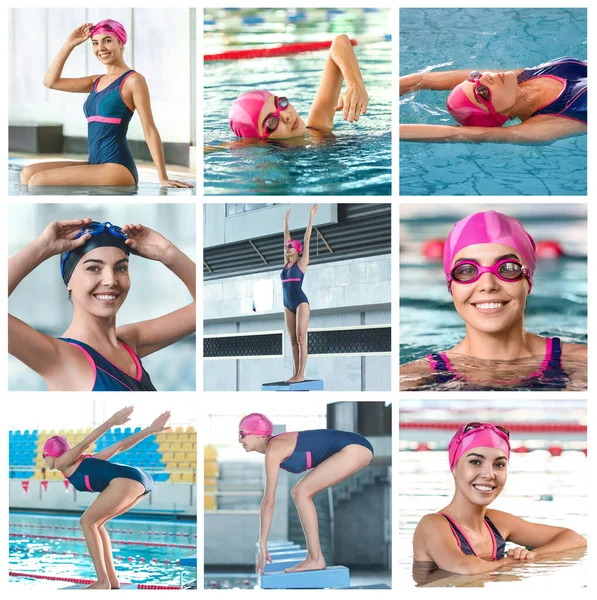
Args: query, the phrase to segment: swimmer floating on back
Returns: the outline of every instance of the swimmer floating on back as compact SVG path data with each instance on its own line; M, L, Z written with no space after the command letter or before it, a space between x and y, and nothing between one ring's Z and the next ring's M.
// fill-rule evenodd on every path
M140 468L109 462L110 458L133 447L147 437L171 429L165 425L170 417L170 412L166 411L156 418L150 426L132 435L93 455L83 453L111 428L129 422L134 407L126 407L116 413L93 431L81 442L72 448L63 436L53 436L44 443L42 455L49 469L60 471L78 492L100 492L82 515L80 523L97 576L97 581L86 589L120 589L113 561L111 541L105 528L105 524L112 519L127 512L153 490L153 480L150 474Z
M401 366L401 389L415 389L429 383L440 385L458 383L456 387L449 385L449 389L483 386L498 390L501 385L511 385L524 389L564 389L574 380L586 384L587 345L561 342L559 338L542 337L524 330L524 313L528 294L531 292L536 265L535 242L518 220L495 211L486 211L469 216L456 223L444 244L443 263L447 285L457 311L466 324L466 337L450 350L430 354L426 357ZM575 368L571 362L584 365L585 374L574 375Z
M69 36L48 70L43 83L48 88L66 92L90 94L84 104L84 112L88 122L88 138L89 156L88 161L61 161L37 163L24 168L20 175L20 184L32 186L135 186L138 182L138 173L126 137L129 123L136 109L139 115L148 147L158 171L161 187L193 187L185 182L169 180L166 170L161 139L153 118L148 87L144 77L127 66L124 61L124 51L128 33L118 21L107 19L95 24L87 23L74 30ZM90 39L92 44L93 53L107 70L106 75L95 75L77 78L62 78L63 68L73 49Z
M545 556L566 550L585 547L587 543L585 538L569 529L529 522L506 512L486 508L499 496L505 486L510 458L509 432L505 429L490 423L472 422L460 428L450 442L448 449L450 465L455 485L454 497L447 506L438 512L424 516L416 527L413 540L414 563L432 563L442 570L469 575L487 573L508 565L528 563ZM507 541L517 545L506 552L505 546Z
M286 383L292 383L305 381L305 371L308 352L307 331L310 314L310 305L306 296L302 289L303 280L309 263L309 249L313 219L317 213L318 204L311 206L309 220L303 242L291 238L289 227L290 210L286 211L284 227L284 237L285 241L284 252L284 267L280 275L282 284L285 321L291 342L293 356L294 374Z
M176 342L196 331L195 288L196 272L195 263L172 243L156 231L139 224L120 227L107 223L94 222L88 218L51 222L41 235L9 260L9 297L21 281L42 262L56 255L60 255L60 272L73 305L73 319L66 332L58 339L37 331L10 314L8 328L9 352L41 376L51 391L156 391L139 359ZM183 281L193 298L190 304L162 317L116 327L116 316L130 291L129 253L162 263Z
M296 474L312 469L293 488L291 493L299 515L306 541L308 554L305 560L286 570L287 572L321 570L326 567L319 539L318 520L313 498L319 492L342 481L368 465L373 460L373 449L369 441L357 433L334 430L312 430L296 432L287 432L272 437L273 424L264 414L252 413L243 418L239 424L239 441L247 452L255 451L265 455L266 484L261 507L259 551L255 572L262 574L267 562L273 562L267 550L267 543L274 512L275 498L280 468Z
M357 122L361 114L367 114L368 96L354 51L347 35L339 35L332 42L319 88L314 99L306 123L288 98L262 90L255 90L243 93L234 101L229 112L229 121L231 129L240 138L259 140L282 140L292 138L304 138L306 133L321 136L332 131L335 113L342 110L344 121ZM346 88L341 95L343 81L346 81Z
M440 142L467 142L544 143L566 137L586 134L588 105L587 94L587 62L569 57L561 57L532 68L503 71L453 71L421 72L400 77L400 96L423 89L438 90L452 90L447 99L447 109L460 126L421 124L400 124L400 139L407 141ZM519 118L523 123L507 127L502 127L509 119Z

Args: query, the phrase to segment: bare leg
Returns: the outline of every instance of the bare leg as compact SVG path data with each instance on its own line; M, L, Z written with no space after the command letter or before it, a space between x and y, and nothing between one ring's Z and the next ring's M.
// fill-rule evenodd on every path
M290 337L293 359L294 371L292 376L289 381L295 378L299 370L299 349L297 337L297 331L296 314L285 307L284 310L286 326Z
M135 181L133 175L127 168L122 165L114 163L110 163L98 165L89 165L84 163L76 166L70 166L40 171L30 176L28 182L28 186L135 186Z
M308 352L307 333L308 325L310 314L310 304L303 302L297 306L296 321L296 336L298 347L299 361L298 370L288 382L298 382L305 381L305 371Z
M124 478L116 478L110 482L109 486L96 498L81 517L80 522L87 546L95 568L98 579L96 583L91 585L86 589L110 589L110 582L106 565L102 536L100 535L99 528L101 524L118 514L142 494L145 490L144 486L137 481Z
M369 464L372 459L372 452L364 446L353 444L346 447L323 462L306 475L292 490L292 496L297 509L306 540L308 553L306 560L286 570L287 572L317 570L325 569L325 562L321 548L318 529L318 518L312 498L321 491L340 482Z
M53 169L76 166L87 165L87 161L49 161L47 162L37 163L26 166L20 171L20 183L23 185L28 185L30 177L37 173L48 170Z

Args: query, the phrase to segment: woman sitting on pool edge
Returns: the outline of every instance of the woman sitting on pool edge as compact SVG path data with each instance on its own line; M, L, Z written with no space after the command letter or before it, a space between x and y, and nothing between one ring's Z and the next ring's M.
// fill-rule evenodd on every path
M566 387L574 371L572 361L562 362L565 358L586 364L587 346L582 344L562 343L559 338L544 338L524 330L524 314L528 294L531 292L536 263L535 242L518 220L495 211L486 211L469 216L456 223L445 242L443 250L443 264L446 281L456 309L466 326L466 338L449 350L432 354L401 366L401 390L415 389L430 383L443 385L458 381L498 389L503 385L513 384L522 389L561 389ZM533 361L523 373L520 360Z
M354 51L347 35L338 36L333 40L324 69L319 89L314 99L306 122L300 117L295 108L285 96L277 96L265 90L255 90L241 94L234 102L229 112L230 127L239 138L249 138L266 140L280 140L292 138L303 138L306 133L321 135L332 131L335 113L343 110L343 119L352 122L357 122L361 114L366 114L368 96ZM344 93L340 96L344 80L347 84Z
M561 57L532 68L503 71L452 71L422 72L400 77L400 95L424 89L437 90L452 90L446 101L448 111L461 126L422 124L400 124L400 139L407 141L440 142L467 142L544 143L566 137L586 134L588 105L587 94L587 62L569 57ZM501 127L510 119L519 118L523 123L509 127Z
M487 508L502 491L506 482L510 456L509 432L504 428L490 423L472 422L458 429L448 446L449 463L455 485L454 497L448 506L436 513L425 515L417 525L413 539L413 551L414 569L432 564L445 571L467 575L487 573L508 565L527 563L554 553L587 546L587 539L570 529L529 522L506 512ZM517 545L506 552L505 545L509 541Z
M88 122L88 137L89 157L87 161L58 161L37 163L24 167L20 174L20 184L32 186L135 186L138 182L138 174L126 137L129 123L135 111L139 114L147 144L158 173L161 187L194 187L188 183L168 179L161 140L152 115L149 92L145 78L127 66L124 61L124 48L127 41L127 34L121 23L107 18L95 25L87 23L74 30L69 36L51 65L44 79L46 88L73 93L89 93L84 105L84 112ZM92 40L92 49L98 59L107 69L107 74L73 78L61 77L64 66L74 48L88 40Z

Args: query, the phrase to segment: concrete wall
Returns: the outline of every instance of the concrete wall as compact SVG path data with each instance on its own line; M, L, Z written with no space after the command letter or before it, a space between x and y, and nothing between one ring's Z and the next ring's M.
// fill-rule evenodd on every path
M76 491L70 484L67 493L63 481L48 481L47 493L43 491L40 480L30 480L28 492L23 491L20 479L9 479L9 508L83 512L99 494ZM193 484L182 484L156 483L153 492L133 509L132 513L139 513L168 512L193 516L197 516L197 486Z
M96 23L106 18L111 18L121 22L127 30L129 38L125 47L125 61L129 67L139 72L146 78L150 92L153 115L163 142L191 143L191 105L195 90L191 85L191 45L190 8L165 7L160 9L148 8L16 8L9 11L9 123L61 123L64 127L64 136L87 138L87 123L83 113L83 104L87 95L48 90L43 85L43 79L51 63L68 36L75 28L86 22ZM63 71L63 77L78 77L105 73L105 69L93 54L90 41L73 49ZM136 114L129 125L128 139L144 140L140 118Z
M276 234L282 234L284 230L284 218L287 211L291 210L289 225L290 231L307 228L310 208L310 204L283 204L229 216L226 216L226 204L204 204L204 247L210 247ZM320 204L313 224L317 226L332 223L337 223L337 204ZM280 259L284 255L280 247ZM313 239L316 234L312 234Z

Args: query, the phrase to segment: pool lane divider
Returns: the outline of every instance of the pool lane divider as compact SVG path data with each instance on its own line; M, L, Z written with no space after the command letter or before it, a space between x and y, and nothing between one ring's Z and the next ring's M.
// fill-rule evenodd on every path
M81 530L81 528L76 526L56 526L39 524L41 525L22 523L9 523L9 527L30 528L49 529L74 531ZM147 532L143 531L138 532L139 535L147 535L175 537L191 537L190 533L184 533L160 532L147 530ZM110 533L124 533L133 534L138 533L133 530L119 529L110 528L106 531ZM192 537L197 538L196 532Z
M158 542L130 540L116 540L112 539L111 541L112 545L140 545L148 547L168 547L175 548L196 549L197 545L187 544L178 544L163 542ZM23 537L37 539L52 539L64 541L82 542L86 541L84 537L72 537L62 536L40 535L23 533L9 532L9 536L22 538Z
M61 576L56 576L34 573L26 573L9 571L9 577L22 577L53 581L61 581L69 583L84 585L88 585L95 583L95 579L72 578ZM182 589L178 586L168 585L141 584L125 583L124 582L120 585L130 587L135 587L138 589L150 589L173 590L177 590Z

